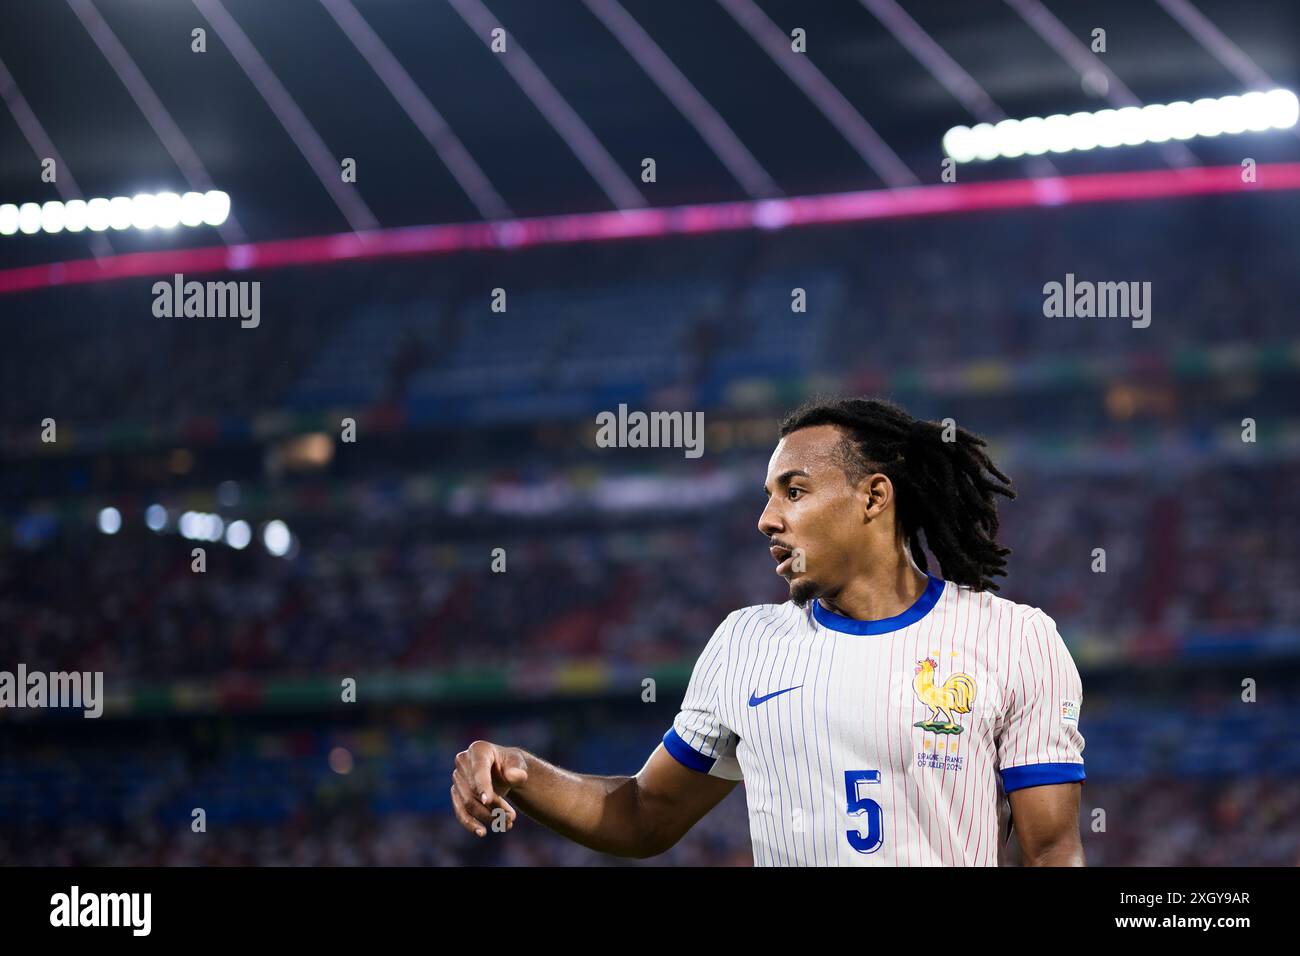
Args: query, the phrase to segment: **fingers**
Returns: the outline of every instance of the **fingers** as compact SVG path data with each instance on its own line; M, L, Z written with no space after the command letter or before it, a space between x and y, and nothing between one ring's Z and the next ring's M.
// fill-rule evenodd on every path
M467 778L474 792L483 804L488 804L493 793L492 769L495 761L495 747L484 741L475 741L463 754L466 758L464 769L468 769ZM461 766L460 754L456 765Z
M518 815L513 806L498 792L493 780L494 767L504 786L499 788L508 791L510 787L526 780L527 775L510 751L497 748L485 741L475 741L467 750L457 754L452 779L451 797L455 814L462 826L481 837L502 813L505 817L505 831L512 829ZM510 759L513 766L503 769L501 764Z
M506 816L506 830L512 829L518 812L499 794L493 794L488 804L488 807L499 808L505 812ZM495 810L493 814L495 817Z
M512 828L518 815L516 810L503 798L506 792L523 784L528 780L525 761L520 752L513 748L496 748L497 760L496 775L504 784L489 804L499 806L507 812L507 830Z
M486 830L467 813L462 803L457 787L453 785L450 789L451 801L454 814L464 828L480 837L485 836Z
M484 762L471 745L470 750L460 752L455 759L455 768L452 774L452 801L457 817L467 829L479 836L484 836L492 820L491 812L482 796L482 789L478 782L482 774L481 766Z
M522 764L522 759L514 750L502 752L497 768L497 774L506 786L502 789L506 791L519 786L527 781L528 775ZM489 805L500 806L508 813L508 829L512 827L518 813L504 798L504 793L497 793L494 800L489 801Z
M488 825L492 822L491 811L474 795L461 772L459 768L453 771L451 793L452 803L458 819L469 830L479 836L484 836Z
M495 823L499 813L505 813L505 831L512 829L518 813L502 796L494 793L489 795L489 800L487 804L482 803L479 797L471 793L459 771L454 771L451 792L453 808L462 825L478 836L485 836L485 826L491 826Z

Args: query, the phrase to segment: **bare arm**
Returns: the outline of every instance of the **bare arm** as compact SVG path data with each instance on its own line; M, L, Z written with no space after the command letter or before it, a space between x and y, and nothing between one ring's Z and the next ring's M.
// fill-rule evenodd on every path
M1012 825L1023 854L1025 866L1086 866L1079 831L1079 810L1081 783L1063 783L1028 787L1012 791L1009 795Z
M457 755L452 788L453 809L463 826L482 837L491 825L495 808L504 810L507 830L513 824L517 810L503 798L508 794L519 810L556 832L594 850L620 856L643 858L665 852L734 788L737 782L710 776L681 766L660 744L636 776L604 776L576 774L553 765L524 750L477 741Z

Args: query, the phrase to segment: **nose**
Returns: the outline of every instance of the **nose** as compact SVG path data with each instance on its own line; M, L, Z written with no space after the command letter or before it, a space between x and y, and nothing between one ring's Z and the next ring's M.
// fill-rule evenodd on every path
M757 526L760 533L769 538L785 530L785 527L780 515L777 499L773 497L768 499L766 506L760 516Z

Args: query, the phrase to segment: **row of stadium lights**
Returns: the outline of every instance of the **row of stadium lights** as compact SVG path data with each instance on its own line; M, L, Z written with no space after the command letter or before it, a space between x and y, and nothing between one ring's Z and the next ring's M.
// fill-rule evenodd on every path
M192 511L186 511L179 516L176 529L183 538L190 540L219 542L223 540L230 548L244 550L252 541L252 528L249 523L241 519L227 523L217 514ZM268 553L276 557L288 556L293 544L293 535L283 520L273 519L262 527L262 543ZM117 534L122 526L122 515L116 507L108 506L99 511L97 520L98 530L107 535ZM145 510L145 523L150 530L160 534L166 527L169 516L166 510L161 504L152 504Z
M230 197L220 189L206 192L140 194L133 197L95 198L90 200L50 201L44 203L0 204L0 236L31 235L38 233L56 234L65 231L75 233L83 231L171 229L179 225L190 227L203 225L218 226L226 221L230 210Z
M1292 128L1300 117L1300 102L1292 91L1281 89L1175 103L1028 118L952 128L941 139L946 155L961 163L1153 143ZM230 196L221 190L204 192L141 194L132 197L0 204L0 235L116 230L214 226L224 224L230 212Z
M1284 88L1265 92L1252 92L1243 95L1136 107L1006 120L998 123L954 127L944 135L942 143L946 155L960 163L1124 146L1292 128L1300 115L1300 103L1294 93Z

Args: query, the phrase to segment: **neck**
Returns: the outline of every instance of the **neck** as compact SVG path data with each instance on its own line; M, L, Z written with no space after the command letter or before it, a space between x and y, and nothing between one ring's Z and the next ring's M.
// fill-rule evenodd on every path
M822 606L839 615L857 620L873 621L897 616L915 604L928 586L928 577L912 561L908 560L857 576L837 592L820 598Z

